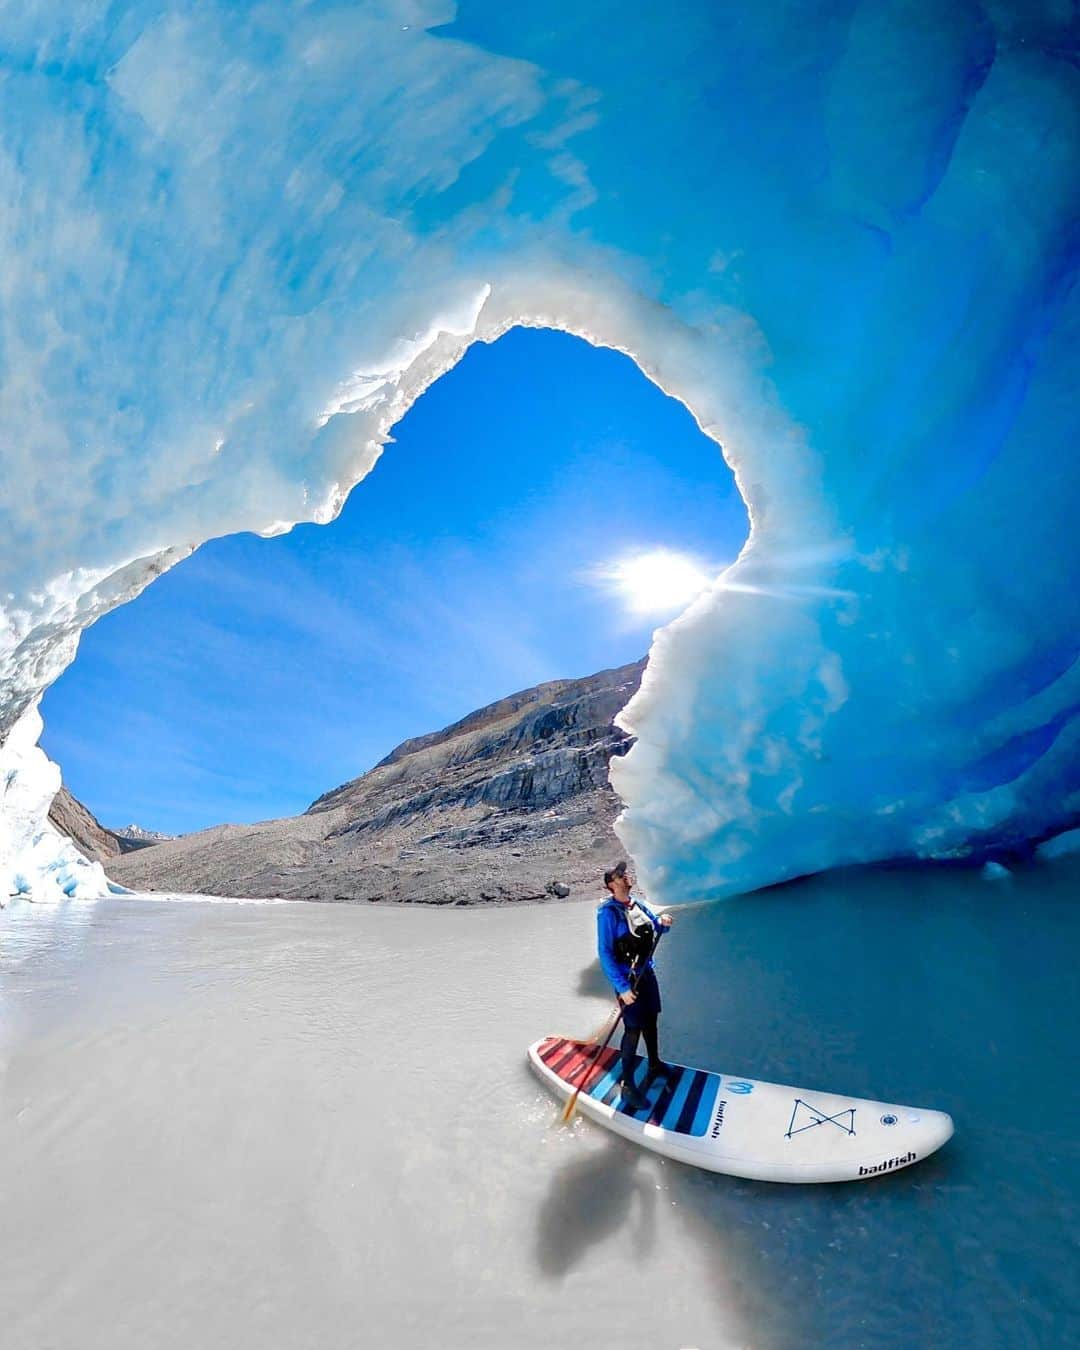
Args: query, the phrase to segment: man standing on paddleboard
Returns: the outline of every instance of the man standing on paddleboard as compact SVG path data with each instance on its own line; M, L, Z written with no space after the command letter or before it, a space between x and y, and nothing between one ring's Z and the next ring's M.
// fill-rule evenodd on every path
M657 1018L661 1010L660 992L654 969L652 956L657 940L672 924L672 916L665 912L658 917L632 895L633 878L628 874L626 861L622 861L604 874L604 883L611 896L598 908L598 950L601 967L614 988L622 1007L624 1030L621 1045L622 1077L622 1101L631 1110L641 1110L648 1104L632 1080L639 1037L644 1035L650 1077L667 1076L671 1068L659 1058Z

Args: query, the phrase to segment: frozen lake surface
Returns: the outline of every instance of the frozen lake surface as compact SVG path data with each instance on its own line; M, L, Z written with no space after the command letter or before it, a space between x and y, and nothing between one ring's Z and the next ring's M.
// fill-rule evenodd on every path
M838 874L681 914L663 953L664 1049L670 1057L724 1071L942 1108L954 1114L957 1136L941 1153L911 1170L864 1185L785 1188L698 1173L640 1152L582 1122L566 1131L524 1064L525 1046L542 1033L587 1034L602 1021L607 1005L593 962L591 906L452 911L125 900L47 907L15 902L0 915L0 1051L3 1057L0 1251L4 1344L24 1350L312 1347L649 1347L927 1346L1040 1347L1079 1342L1076 1299L1076 862L1064 861L997 882L946 872Z

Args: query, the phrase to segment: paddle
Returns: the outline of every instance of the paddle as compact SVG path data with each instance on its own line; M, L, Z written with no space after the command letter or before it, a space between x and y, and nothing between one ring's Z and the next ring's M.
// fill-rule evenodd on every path
M610 1042L616 1028L621 1022L625 1006L620 999L616 1016L604 1041L597 1049L578 1085L569 1099L560 1117L561 1123L570 1123L575 1113L577 1100L582 1090L588 1082L597 1063ZM632 983L631 990L636 992L637 978Z

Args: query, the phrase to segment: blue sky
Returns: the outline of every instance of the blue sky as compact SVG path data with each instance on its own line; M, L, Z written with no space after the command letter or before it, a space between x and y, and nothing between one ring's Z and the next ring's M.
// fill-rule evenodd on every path
M460 364L427 392L395 430L395 440L331 526L304 525L272 541L244 534L213 541L86 632L76 662L43 699L44 747L62 766L66 783L107 825L139 824L171 832L297 813L323 792L363 772L406 737L434 730L499 697L548 679L584 675L643 656L661 616L638 616L596 578L597 569L627 554L666 547L718 566L733 560L747 533L745 509L717 447L700 433L686 409L650 384L628 358L552 331L514 330L492 346L475 345Z

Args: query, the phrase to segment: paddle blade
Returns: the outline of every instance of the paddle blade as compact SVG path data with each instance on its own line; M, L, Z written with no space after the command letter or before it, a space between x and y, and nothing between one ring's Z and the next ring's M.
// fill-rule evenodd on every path
M560 1117L560 1123L567 1124L571 1122L576 1112L576 1108L578 1092L574 1092L569 1098L562 1111Z

